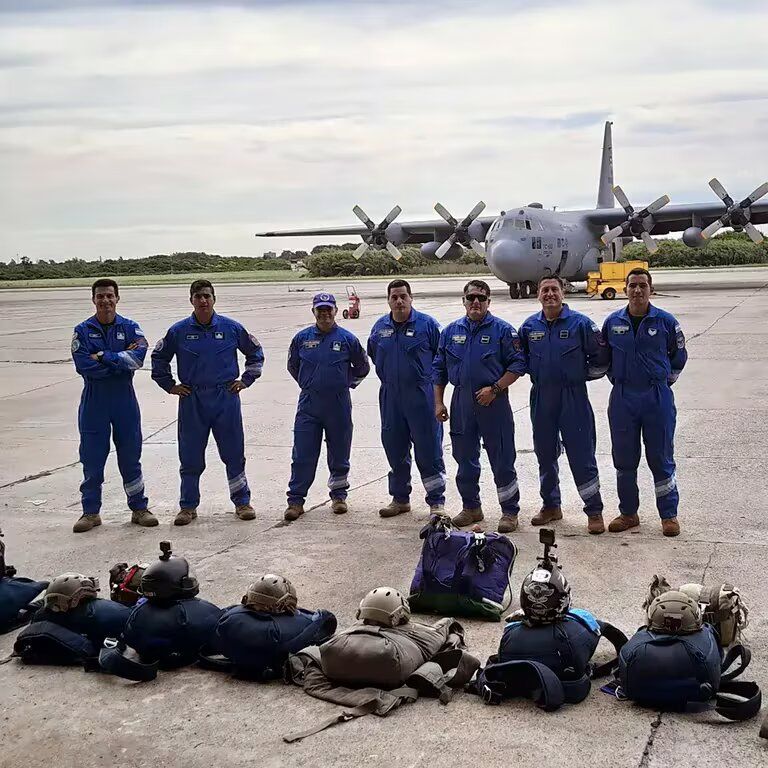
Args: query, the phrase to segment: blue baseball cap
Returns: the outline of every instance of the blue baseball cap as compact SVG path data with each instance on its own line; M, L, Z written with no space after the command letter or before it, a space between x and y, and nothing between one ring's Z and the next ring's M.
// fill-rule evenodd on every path
M335 298L332 294L324 292L314 295L312 304L313 308L324 307L335 307L337 306Z

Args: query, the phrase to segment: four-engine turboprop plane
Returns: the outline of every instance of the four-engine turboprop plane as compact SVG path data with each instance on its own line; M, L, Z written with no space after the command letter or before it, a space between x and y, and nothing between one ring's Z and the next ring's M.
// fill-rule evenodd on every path
M538 281L546 275L556 274L569 281L583 281L601 260L614 258L623 244L639 238L652 253L657 247L651 235L683 231L683 243L692 248L702 247L722 226L745 231L754 242L761 242L762 236L754 225L768 223L768 202L756 202L768 193L768 181L741 201L734 201L716 178L708 183L721 202L673 205L666 194L642 209L635 209L620 187L613 185L612 123L606 121L597 204L595 209L567 211L546 210L538 203L512 208L495 217L480 216L486 205L481 202L462 220L457 220L439 203L434 207L441 219L397 223L401 208L397 205L377 226L357 204L352 210L363 225L263 232L256 237L338 236L359 235L364 241L354 254L357 259L370 247L385 248L397 260L401 255L397 246L420 242L422 254L436 258L458 258L466 246L483 255L494 275L508 284L511 298L526 298L535 292ZM614 197L623 207L615 208Z

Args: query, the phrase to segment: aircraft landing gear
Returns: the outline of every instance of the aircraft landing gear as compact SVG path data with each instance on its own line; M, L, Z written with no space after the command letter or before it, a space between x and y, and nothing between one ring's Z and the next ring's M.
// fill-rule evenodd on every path
M520 283L509 283L509 294L511 299L516 299L520 298Z
M532 281L525 281L521 283L509 283L509 294L511 299L530 298L536 295L537 291L537 284Z

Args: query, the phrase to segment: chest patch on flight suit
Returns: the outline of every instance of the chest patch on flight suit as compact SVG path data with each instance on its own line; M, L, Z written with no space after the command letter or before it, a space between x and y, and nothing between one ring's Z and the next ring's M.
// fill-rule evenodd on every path
M539 341L543 339L546 334L542 331L532 331L529 335L529 341Z
M486 336L481 336L480 341L481 344L489 344L490 342L490 336L484 335Z
M648 333L650 336L654 336L657 334L658 330L656 327L652 327L648 328Z
M90 332L89 334L89 338L102 338L102 335L99 333L94 332Z
M125 333L123 332L118 331L116 334L116 338L119 340L124 340L125 338Z
M629 326L625 325L616 325L611 327L612 333L621 335L622 334L626 334L629 330Z
M187 334L185 337L186 340L198 340L199 338L199 334Z
M405 332L405 336L408 337L414 337L415 335L415 329L411 328L407 328Z
M336 341L332 343L332 351L339 352L341 351L342 347L341 342Z
M224 338L224 333L222 332L215 332L214 334L214 338L217 340L223 340Z
M569 337L569 330L565 329L567 330L560 330L559 334L559 338L564 339L570 338Z
M392 336L394 333L394 329L390 328L384 328L379 331L379 336L384 338L388 338Z
M452 341L457 344L464 344L466 341L467 336L465 335L453 335L452 337Z
M318 340L307 340L309 341L304 341L302 346L305 348L311 349L315 348L320 345L320 341Z

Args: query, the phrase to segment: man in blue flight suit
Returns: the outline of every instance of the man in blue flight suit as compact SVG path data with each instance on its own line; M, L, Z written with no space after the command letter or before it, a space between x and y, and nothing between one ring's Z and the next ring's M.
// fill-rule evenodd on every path
M200 499L199 480L205 468L205 450L212 431L221 460L225 463L231 499L238 519L253 520L256 514L250 504L250 492L245 473L244 437L239 393L261 376L264 356L260 342L239 323L214 312L215 294L212 284L206 280L197 280L190 286L190 300L194 309L191 316L174 324L157 344L152 354L152 377L163 390L179 397L178 420L178 442L181 481L180 510L173 522L177 525L186 525L196 518ZM245 356L245 370L239 379L238 350ZM175 354L180 384L172 377L171 361Z
M136 322L116 314L116 307L119 301L119 287L113 279L99 279L92 285L92 299L97 314L75 327L70 349L76 370L85 380L78 413L78 424L80 435L80 460L83 466L84 480L80 487L83 514L73 527L75 533L85 532L101 524L100 512L105 465L110 449L110 432L116 449L118 465L132 514L131 522L143 526L156 526L158 522L148 509L140 460L142 448L141 415L133 387L134 372L142 367L148 346L144 333Z
M392 517L410 511L411 473L411 443L413 443L416 462L426 493L426 501L433 513L442 514L445 500L445 468L442 453L442 423L435 418L432 378L432 363L438 347L440 327L434 318L413 310L411 288L407 281L399 279L388 284L388 303L392 311L378 320L372 328L366 347L381 382L379 397L382 443L390 465L389 490L392 500L389 505L379 510L380 517Z
M588 532L601 535L605 530L602 514L603 509L596 458L596 433L594 415L588 396L586 382L604 376L608 368L609 352L597 325L586 316L571 309L564 302L564 286L559 276L549 276L539 282L538 297L543 309L528 318L519 329L531 381L530 404L534 449L538 460L542 509L531 520L532 525L543 525L562 518L558 460L561 452L561 439L588 519Z
M507 390L509 386L526 373L525 359L517 332L510 324L492 315L488 310L490 302L490 287L482 280L472 280L464 287L463 298L466 316L450 324L442 331L433 370L436 418L442 422L448 421L449 414L444 402L445 387L450 382L454 387L451 403L450 428L453 455L458 464L457 485L463 504L462 512L453 519L455 525L462 527L483 520L479 491L481 438L488 454L502 512L498 532L511 533L518 527L519 493L515 464L514 423Z
M291 472L287 496L289 502L283 518L290 521L298 519L304 512L304 502L315 476L324 433L327 447L327 459L330 476L328 482L333 513L342 514L348 511L346 502L353 426L350 390L358 386L370 371L370 365L364 349L357 338L347 330L336 325L337 306L334 296L328 293L314 295L312 311L317 323L297 333L290 344L287 369L301 388L295 420Z
M605 321L602 332L611 352L608 376L613 386L609 401L608 413L612 442L612 457L616 469L620 514L609 525L609 532L621 532L639 526L639 495L637 483L641 435L644 443L646 459L654 478L656 499L664 536L677 536L680 531L677 515L679 498L676 479L673 443L676 419L676 410L671 385L675 383L687 360L684 335L679 324L672 315L651 305L652 279L648 270L639 268L629 271L625 289L629 300L627 307L611 314Z

